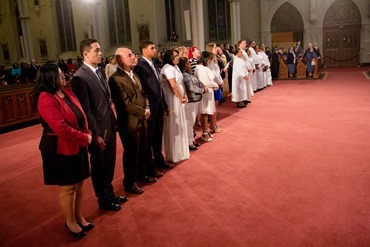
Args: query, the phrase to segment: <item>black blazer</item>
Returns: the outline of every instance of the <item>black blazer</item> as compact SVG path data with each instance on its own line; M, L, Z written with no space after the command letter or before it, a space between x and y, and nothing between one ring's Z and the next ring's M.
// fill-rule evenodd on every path
M149 100L151 115L164 114L164 111L168 109L168 107L164 97L163 89L161 83L158 79L149 63L143 58L141 58L138 63L133 70L139 77L144 91L147 95ZM158 66L155 63L154 65L159 74Z
M287 64L294 64L294 56L290 51L287 56Z
M82 66L77 70L72 79L72 89L79 100L86 115L91 132L94 137L98 135L106 140L110 140L111 138L115 138L115 116L111 107L111 103L109 86L105 87L100 81L97 76L89 67L82 63ZM102 72L104 79L106 73Z

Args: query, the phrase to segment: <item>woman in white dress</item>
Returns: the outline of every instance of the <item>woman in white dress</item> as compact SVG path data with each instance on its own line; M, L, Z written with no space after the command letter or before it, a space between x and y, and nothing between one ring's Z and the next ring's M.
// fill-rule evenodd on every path
M224 83L222 78L221 76L221 72L220 68L218 64L217 55L217 45L214 43L210 43L206 45L206 51L210 52L213 56L212 60L211 61L207 66L214 74L214 82L218 83L219 89L215 90L214 93L215 106L219 104L217 103L222 100L223 96L222 91L222 87ZM213 132L218 133L222 132L222 128L219 128L217 124L217 111L216 106L215 107L215 112L212 118L211 117L210 127L212 131Z
M218 90L219 86L215 81L215 76L213 72L207 67L211 62L213 58L213 54L207 51L203 51L199 60L198 59L199 63L196 67L195 72L195 77L206 87L208 87L208 92L203 94L202 99L199 106L199 111L201 114L202 138L202 140L207 141L212 141L212 136L208 130L208 117L210 117L211 123L211 127L214 122L214 115L216 111L214 95L214 90Z
M237 52L233 62L232 89L232 101L236 103L238 108L243 108L247 106L242 102L248 99L247 90L248 71L246 62L243 59L243 54L241 49L237 47Z
M165 156L167 161L178 162L189 158L190 156L187 138L187 129L184 106L188 102L183 81L183 76L177 65L179 61L179 53L175 50L169 50L164 53L163 62L164 65L161 71L161 82L169 110L169 115L164 120L164 136L163 140Z

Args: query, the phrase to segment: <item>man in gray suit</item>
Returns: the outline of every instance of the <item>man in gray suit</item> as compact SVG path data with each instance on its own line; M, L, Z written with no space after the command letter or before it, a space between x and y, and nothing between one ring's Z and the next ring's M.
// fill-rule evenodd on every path
M87 117L89 128L92 133L92 143L89 147L91 167L91 176L95 193L98 198L98 202L101 209L117 211L121 209L120 203L126 202L128 199L122 196L116 196L113 189L112 182L114 173L116 158L116 122L115 115L112 109L111 98L111 93L103 72L99 70L98 65L101 61L102 55L98 41L95 39L86 39L80 42L80 49L84 62L74 75L72 79L72 88L79 100Z

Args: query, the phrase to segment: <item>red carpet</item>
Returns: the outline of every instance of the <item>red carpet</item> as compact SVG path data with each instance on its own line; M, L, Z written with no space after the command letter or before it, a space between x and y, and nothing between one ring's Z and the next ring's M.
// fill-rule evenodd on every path
M329 73L328 80L276 81L274 86L257 93L248 108L238 110L230 101L219 108L219 124L225 131L216 135L213 142L202 145L199 150L191 153L191 159L181 163L154 184L146 186L143 195L131 197L120 212L102 212L98 210L90 179L85 182L85 216L97 226L83 240L70 239L63 226L64 220L58 204L58 187L44 186L38 144L41 132L39 125L0 135L0 246L214 246L370 246L370 80L366 80L362 72L365 68L326 69ZM123 194L121 161L122 147L119 146L116 174L114 182L117 194Z

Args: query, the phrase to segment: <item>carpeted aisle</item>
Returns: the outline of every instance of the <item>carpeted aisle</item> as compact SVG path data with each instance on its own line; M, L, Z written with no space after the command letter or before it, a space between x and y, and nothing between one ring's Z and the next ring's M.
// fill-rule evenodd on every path
M58 203L58 187L44 186L39 153L37 149L41 131L40 125L0 135L0 246L203 246L370 246L370 81L365 78L362 72L364 68L326 69L329 74L327 80L276 81L274 85L256 94L247 108L238 110L230 101L219 107L219 124L225 131L214 135L214 141L201 146L199 150L191 153L191 159L181 163L154 184L144 186L145 192L139 196L131 196L120 212L104 212L98 210L90 179L85 182L85 216L97 226L84 239L78 240L68 237ZM118 194L123 194L121 160L122 148L119 144L114 185Z

